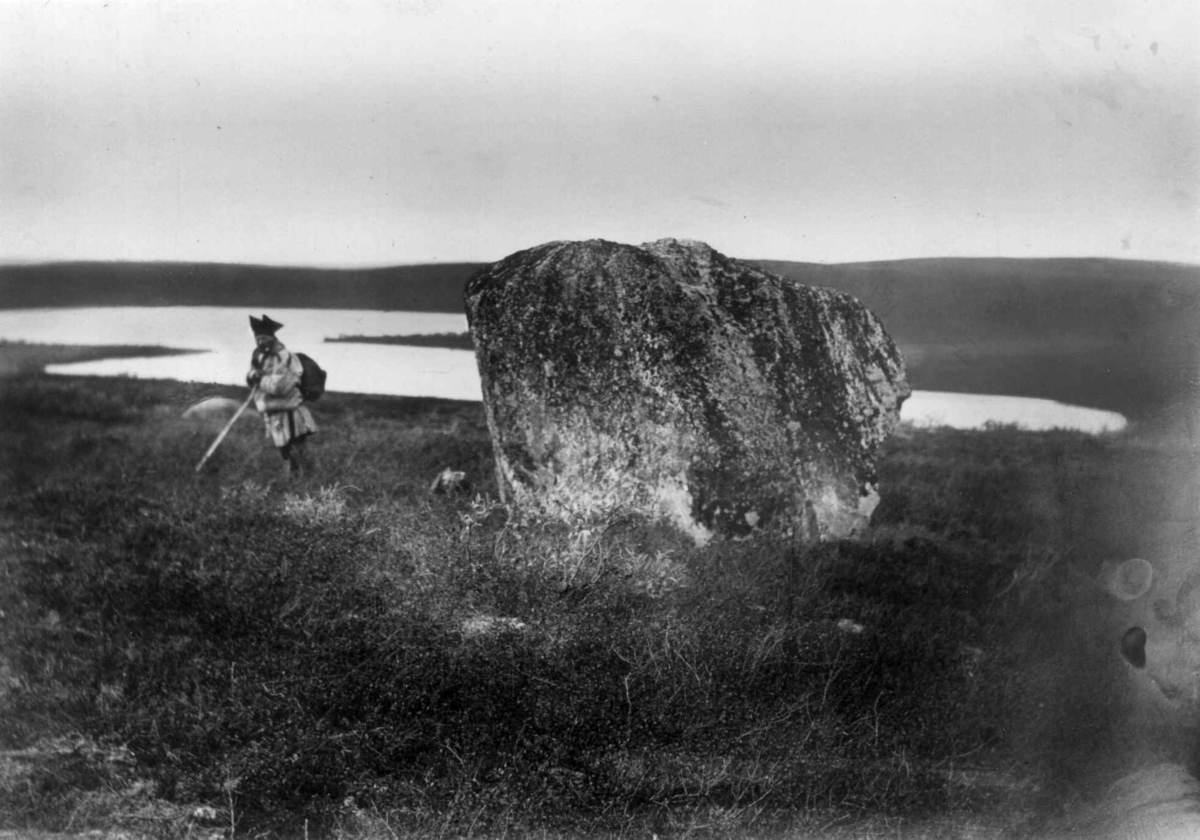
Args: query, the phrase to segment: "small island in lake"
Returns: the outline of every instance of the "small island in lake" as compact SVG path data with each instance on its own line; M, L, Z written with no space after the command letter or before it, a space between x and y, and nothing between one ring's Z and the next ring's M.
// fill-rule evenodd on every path
M474 350L474 345L469 333L445 333L390 336L340 336L336 338L325 338L326 343L353 343L399 345L423 347L434 347L451 349Z

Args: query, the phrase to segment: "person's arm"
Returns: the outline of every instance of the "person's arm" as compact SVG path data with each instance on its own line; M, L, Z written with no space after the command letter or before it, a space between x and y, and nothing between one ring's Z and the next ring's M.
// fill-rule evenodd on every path
M259 384L260 391L271 396L282 397L288 396L290 391L298 386L302 371L302 366L297 357L288 350L284 349L266 359Z
M257 349L252 354L251 365L246 374L246 384L254 389L258 384L262 377L262 368L264 360L262 355Z

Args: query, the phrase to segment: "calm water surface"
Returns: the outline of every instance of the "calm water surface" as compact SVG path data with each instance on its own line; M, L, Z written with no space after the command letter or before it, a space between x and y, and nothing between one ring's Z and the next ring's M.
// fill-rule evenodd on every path
M191 355L105 360L47 367L50 373L168 379L242 385L253 346L247 317L263 313L242 308L206 307L121 307L111 308L0 310L0 339L38 343L102 345L158 345L199 351ZM453 314L343 310L270 309L267 314L286 325L279 336L289 348L310 353L329 373L328 390L382 395L425 396L464 400L481 400L480 384L473 352L461 350L347 343L326 343L325 338L466 332L466 316ZM1121 430L1127 422L1121 414L1038 399L925 391L915 391L902 408L901 418L918 426L943 425L959 428L978 428L990 422L1019 425L1034 430L1066 427L1095 433Z
M50 373L168 379L243 385L253 347L248 318L263 313L242 308L204 307L121 307L0 311L0 338L32 342L98 345L156 345L201 351L192 355L105 360L47 367ZM284 325L278 336L291 349L309 353L329 372L328 390L387 395L428 396L479 401L481 396L474 356L470 351L365 344L325 343L325 338L466 332L466 316L453 314L340 310L271 309L267 314Z

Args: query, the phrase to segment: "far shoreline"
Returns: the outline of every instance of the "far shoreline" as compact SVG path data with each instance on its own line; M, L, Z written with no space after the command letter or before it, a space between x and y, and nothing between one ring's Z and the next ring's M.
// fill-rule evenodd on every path
M208 352L200 349L171 348L159 345L115 345L111 346L89 345L44 344L0 339L0 376L6 376L45 372L45 366L52 364L66 364L114 359L187 355Z

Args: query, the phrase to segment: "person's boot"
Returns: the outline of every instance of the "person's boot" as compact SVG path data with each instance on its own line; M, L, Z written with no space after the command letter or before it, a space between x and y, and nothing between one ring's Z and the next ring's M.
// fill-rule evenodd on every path
M280 448L279 452L283 460L282 466L284 478L289 479L295 477L298 472L298 466L296 462L296 452L295 448L291 443Z
M311 457L305 446L302 443L298 445L294 444L291 449L289 462L292 466L292 474L297 477L304 476L310 476L313 470L313 465Z

